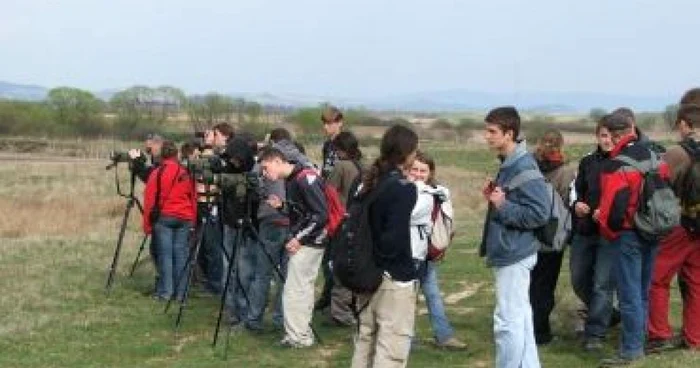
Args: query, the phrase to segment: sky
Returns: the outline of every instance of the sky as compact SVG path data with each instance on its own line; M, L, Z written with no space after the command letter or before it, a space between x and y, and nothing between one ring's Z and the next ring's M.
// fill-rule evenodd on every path
M375 97L458 89L495 92L543 91L592 92L648 96L667 94L679 95L687 88L700 84L700 48L698 42L700 1L690 0L509 0L169 0L55 0L0 0L0 80L53 87L67 85L94 90L123 88L136 84L177 86L192 94L213 91L229 93L294 93L320 96Z

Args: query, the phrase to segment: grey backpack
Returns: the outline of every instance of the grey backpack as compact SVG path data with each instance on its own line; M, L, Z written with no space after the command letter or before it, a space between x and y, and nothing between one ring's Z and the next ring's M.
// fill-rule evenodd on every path
M642 181L638 195L638 205L634 217L635 227L639 235L648 240L657 240L667 234L675 227L680 224L681 212L679 201L668 182L661 177L659 170L660 164L659 159L652 151L650 161L640 162L625 156L619 156L617 159L631 166L642 173Z
M543 252L561 252L570 241L572 228L571 213L569 208L564 202L554 187L550 182L545 180L547 190L551 197L549 216L547 223L543 226L535 230L534 233L539 250ZM525 183L535 179L544 178L539 170L531 169L522 172L518 174L504 186L507 191L515 189Z

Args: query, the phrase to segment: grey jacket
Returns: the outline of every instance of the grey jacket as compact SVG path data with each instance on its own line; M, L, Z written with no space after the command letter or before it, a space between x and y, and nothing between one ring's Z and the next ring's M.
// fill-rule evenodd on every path
M510 191L506 190L506 202L499 210L490 206L484 226L480 255L486 257L490 267L505 267L516 263L527 257L537 253L537 247L533 230L546 224L549 216L551 198L545 184L544 178L529 181ZM507 188L509 181L522 171L531 169L538 170L537 164L533 156L527 151L525 142L521 142L513 153L504 159L501 165L495 182L498 187Z

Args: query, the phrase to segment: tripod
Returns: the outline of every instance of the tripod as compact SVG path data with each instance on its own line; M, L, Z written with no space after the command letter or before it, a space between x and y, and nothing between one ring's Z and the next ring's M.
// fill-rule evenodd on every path
M197 262L205 233L207 229L207 225L214 222L212 211L216 202L210 201L211 195L207 191L206 200L207 207L205 211L205 215L201 218L200 226L197 232L194 249L190 248L190 251L184 267L178 275L178 280L175 285L175 290L179 289L184 281L185 290L181 300L179 300L180 304L175 324L175 330L177 331L181 323L184 310L187 304L191 282ZM172 303L172 301L177 297L173 295L165 306L164 313L167 313ZM226 253L222 243L219 243L224 253Z
M121 192L121 188L118 173L118 163L114 162L106 167L107 171L115 167L115 179L117 194L127 200L124 214L122 220L117 242L109 271L105 288L105 293L109 296L114 279L126 230L131 211L135 205L138 209L142 216L143 214L143 207L139 200L134 195L134 191L136 176L134 172L131 172L129 189L128 193ZM148 235L144 235L137 257L132 267L130 275L132 275L136 267L140 255L143 250L148 237Z
M272 266L279 279L284 285L286 278L284 274L281 270L280 264L275 261L271 254L266 250L266 244L270 244L262 239L253 225L250 215L252 207L252 195L247 194L246 217L239 221L239 232L231 254L228 254L228 258L229 266L220 305L217 322L212 343L214 348L217 344L221 326L227 293L230 286L231 276L234 267L238 267L240 260L240 247L243 243L245 236L249 236L260 246L263 253ZM247 304L251 305L244 287L242 287L240 279L240 273L236 272L235 286L235 291L240 289ZM321 338L310 322L309 326L314 337L322 345ZM227 356L231 326L228 328L225 349L225 357Z

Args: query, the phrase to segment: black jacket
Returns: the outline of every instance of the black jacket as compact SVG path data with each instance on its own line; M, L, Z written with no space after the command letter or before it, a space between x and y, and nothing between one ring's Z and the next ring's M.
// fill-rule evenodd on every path
M318 247L323 246L327 237L325 227L328 220L328 208L323 188L323 179L312 169L297 165L285 181L286 199L284 208L289 215L291 236L298 239L304 245Z
M582 158L579 164L578 171L574 184L576 195L576 199L575 203L582 202L588 204L591 209L591 213L584 217L573 216L574 222L574 228L577 233L581 235L594 235L598 233L598 227L592 217L592 212L599 207L600 191L600 178L603 162L609 157L609 153L605 152L598 148L597 150L590 153ZM574 204L572 211L576 208Z
M335 163L338 159L337 153L333 145L331 139L324 142L322 150L322 157L323 161L322 166L322 175L324 179L328 178L333 170Z
M395 281L410 281L416 279L418 275L413 260L410 233L410 216L417 200L417 190L414 184L406 180L397 169L380 178L380 182L387 180L393 180L382 191L369 209L369 218L375 249L375 258L377 265L388 273Z

